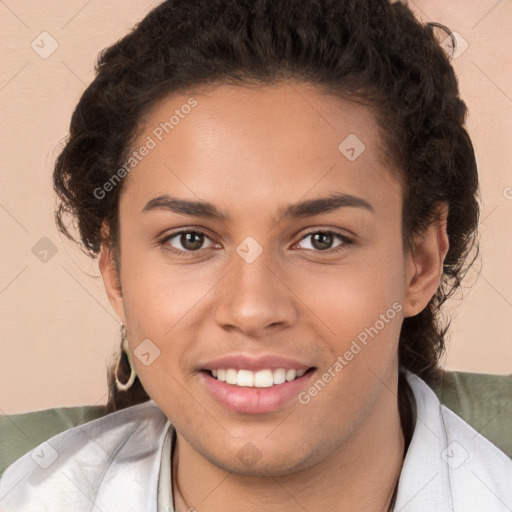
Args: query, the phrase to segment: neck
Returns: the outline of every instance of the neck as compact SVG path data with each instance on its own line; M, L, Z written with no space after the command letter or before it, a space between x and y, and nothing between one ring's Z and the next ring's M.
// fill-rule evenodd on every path
M281 510L288 512L302 512L306 510L332 509L342 512L380 512L389 510L400 475L404 456L410 436L407 431L405 437L402 427L406 425L408 417L399 408L397 397L386 388L376 408L350 439L318 464L296 472L278 476L251 476L229 472L211 463L199 454L178 434L173 462L175 512L185 512L196 509L212 512L231 512L253 508L263 512Z

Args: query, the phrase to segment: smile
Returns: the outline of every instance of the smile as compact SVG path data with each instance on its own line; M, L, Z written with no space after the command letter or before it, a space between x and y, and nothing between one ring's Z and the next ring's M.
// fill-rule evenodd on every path
M237 369L223 369L211 370L212 376L219 381L229 384L244 387L266 388L292 381L303 376L306 372L305 368L300 370L279 368L274 370L270 369L265 369L255 372L245 369L235 370Z
M279 368L273 369L262 369L255 371L244 369L220 369L204 370L198 373L202 384L213 399L221 406L235 412L254 415L259 414L271 413L287 407L297 406L299 394L307 388L316 372L316 368L312 368L299 370Z

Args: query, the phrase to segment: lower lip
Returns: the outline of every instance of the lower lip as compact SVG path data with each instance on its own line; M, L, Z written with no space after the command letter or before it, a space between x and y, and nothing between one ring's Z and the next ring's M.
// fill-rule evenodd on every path
M249 414L259 414L273 412L294 398L305 388L314 372L310 370L302 376L291 381L265 388L247 387L233 385L218 380L213 377L206 371L200 372L200 377L212 395L226 407L237 412Z

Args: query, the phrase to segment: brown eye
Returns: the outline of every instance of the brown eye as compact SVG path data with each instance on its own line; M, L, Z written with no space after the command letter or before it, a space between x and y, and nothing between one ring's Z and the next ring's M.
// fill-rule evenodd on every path
M312 246L320 250L324 250L329 249L333 241L333 237L332 234L324 233L319 232L312 235L311 242L312 240Z
M339 233L327 230L323 231L318 230L316 231L310 232L303 236L300 243L308 238L311 238L310 247L304 247L307 249L311 249L317 252L325 252L334 253L348 248L354 243L349 238ZM332 244L336 238L342 241L334 246Z
M179 235L179 240L185 250L194 251L200 249L204 241L204 237L202 234L195 232L184 232Z
M199 231L189 230L183 230L172 234L163 239L160 243L165 249L175 254L184 255L188 252L197 252L202 249L206 238L209 239L207 235Z

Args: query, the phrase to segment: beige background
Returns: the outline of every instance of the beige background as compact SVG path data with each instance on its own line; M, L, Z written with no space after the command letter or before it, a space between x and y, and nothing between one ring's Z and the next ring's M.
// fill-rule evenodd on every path
M106 360L117 348L119 341L119 323L107 300L96 261L89 261L78 249L59 235L54 225L51 173L59 141L66 135L72 111L85 87L93 79L93 66L98 52L121 37L159 1L132 0L59 0L0 0L0 35L3 49L0 76L1 139L0 208L2 261L0 271L1 352L0 361L0 412L7 414L51 407L106 403ZM420 19L438 21L459 33L469 46L452 61L460 80L461 93L469 108L468 129L475 145L480 172L482 194L481 257L479 265L468 276L463 293L464 305L459 307L461 295L449 305L456 310L444 365L450 369L506 374L512 372L512 235L512 56L512 2L491 0L420 0L410 3ZM49 244L45 237L53 243L57 252L43 263L32 250ZM59 45L47 59L37 54L51 49L51 44Z

